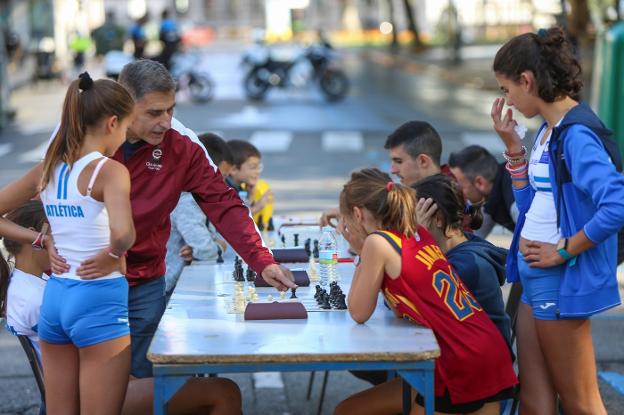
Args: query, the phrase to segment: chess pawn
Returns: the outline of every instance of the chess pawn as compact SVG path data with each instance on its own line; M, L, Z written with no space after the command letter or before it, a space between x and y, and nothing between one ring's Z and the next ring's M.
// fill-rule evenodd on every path
M286 298L286 291L280 291L280 300L285 300Z
M282 248L285 248L286 246L286 244L285 235L282 235L281 238Z
M316 263L313 256L311 255L309 259L308 275L310 280L310 281L315 282L320 280L317 268Z
M273 301L273 297L270 293L267 297L267 302L272 303Z
M218 263L224 263L224 260L222 255L222 251L220 247L217 248L218 257L216 261Z
M297 247L299 246L299 235L300 234L297 233L293 234L294 240L294 246Z
M262 232L265 229L262 215L259 215L258 217L257 224L258 230Z
M267 231L271 232L275 230L273 222L273 217L270 217L268 221L267 230Z

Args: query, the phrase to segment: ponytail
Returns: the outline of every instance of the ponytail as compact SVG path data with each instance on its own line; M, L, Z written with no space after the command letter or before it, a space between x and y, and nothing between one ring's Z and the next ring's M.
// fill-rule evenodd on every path
M28 202L19 208L6 214L5 218L18 225L27 228L31 228L38 232L42 230L43 224L47 222L42 202L38 200L33 200ZM0 253L0 317L6 317L7 295L11 271L11 267L8 260ZM22 243L3 238L4 245L9 256L15 257L21 251Z
M482 206L484 206L481 203L477 204L473 204L466 206L465 211L465 216L467 215L470 219L468 225L472 230L480 229L483 223L483 219Z
M46 189L55 168L61 162L67 163L70 170L74 163L78 158L88 128L96 127L101 120L109 116L116 116L120 120L131 114L135 103L125 88L116 82L106 79L94 81L90 78L89 74L85 72L79 78L71 83L65 97L60 126L48 148L43 163L43 173L40 185L40 190Z
M416 231L417 226L415 210L415 194L413 189L397 183L392 182L390 176L373 167L372 169L363 169L353 173L349 182L345 184L340 196L340 210L345 215L350 216L354 206L365 208L370 212L376 220L380 221L384 230L395 230L408 237L412 236Z

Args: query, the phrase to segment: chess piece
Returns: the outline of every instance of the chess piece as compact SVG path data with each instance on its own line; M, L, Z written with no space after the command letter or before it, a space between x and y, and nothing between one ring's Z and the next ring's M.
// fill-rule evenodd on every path
M282 248L285 248L286 244L285 239L285 235L283 235L281 236Z
M263 230L264 232L264 226L262 214L258 216L257 224L258 230L262 232Z
M319 276L317 268L316 263L313 256L311 255L310 254L308 270L307 271L310 281L314 282L319 281Z
M220 247L218 247L217 254L218 252L218 256L216 262L219 263L224 263L224 260L222 255L222 251Z
M255 281L256 277L256 273L249 267L248 266L245 277L248 282L252 282Z
M296 288L291 288L291 294L290 299L294 299L299 298L296 295Z
M310 256L312 252L311 251L311 239L309 238L305 240L304 247L307 255Z
M270 293L267 297L267 301L270 303L273 302L273 297Z
M286 291L280 291L280 300L285 300L286 298Z
M326 296L324 296L320 304L319 304L321 309L331 309L331 306L329 302L329 298Z
M268 221L267 230L268 231L274 231L273 217L270 217Z
M340 296L337 301L337 307L335 307L339 310L345 310L348 308L346 303L345 298L346 298L344 294L340 294Z
M293 234L294 240L294 246L297 247L299 246L299 235L300 234L297 233Z
M314 240L313 243L314 247L313 252L314 258L319 258L319 244L318 240Z

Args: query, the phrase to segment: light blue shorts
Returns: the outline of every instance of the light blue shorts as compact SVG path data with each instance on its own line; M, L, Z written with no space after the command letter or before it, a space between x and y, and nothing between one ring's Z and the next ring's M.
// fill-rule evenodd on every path
M563 272L563 265L546 268L530 268L524 258L523 254L518 251L517 255L518 269L521 282L523 287L522 302L531 306L533 311L534 318L540 320L559 320L559 298L561 279Z
M104 280L82 281L64 278L52 277L46 285L41 308L38 332L41 339L49 343L58 344L65 344L72 343L78 347L86 347L124 336L130 333L128 318L128 284L125 277Z

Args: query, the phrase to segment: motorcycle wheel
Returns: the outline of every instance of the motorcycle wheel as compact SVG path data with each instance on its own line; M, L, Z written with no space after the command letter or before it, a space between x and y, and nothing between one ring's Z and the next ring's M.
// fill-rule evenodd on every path
M270 86L270 84L260 78L258 74L258 69L252 69L244 79L244 88L248 99L259 101L264 99L267 92Z
M345 98L349 90L349 81L343 70L327 69L321 76L319 81L321 90L327 100L331 102L336 102Z
M214 96L214 91L215 87L214 83L210 78L210 77L204 74L198 74L194 73L196 74L192 74L189 80L188 87L193 101L199 103L204 103L210 101Z

